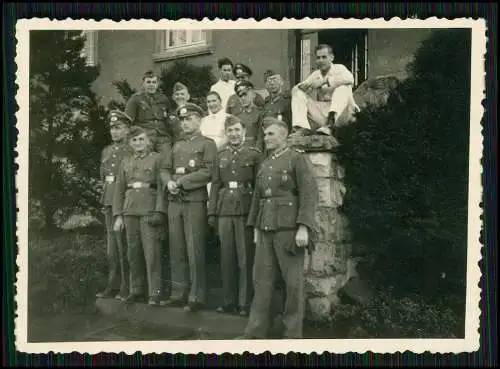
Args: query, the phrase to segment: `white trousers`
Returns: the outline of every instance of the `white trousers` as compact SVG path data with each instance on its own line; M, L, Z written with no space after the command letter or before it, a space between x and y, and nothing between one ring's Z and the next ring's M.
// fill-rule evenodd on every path
M326 125L328 116L330 112L335 112L337 119L336 125L340 125L351 119L354 112L357 108L352 92L352 86L348 85L343 85L338 87L333 91L331 101L318 101L308 94L296 86L292 89L291 94L292 122L292 127L301 127L315 131L316 129Z

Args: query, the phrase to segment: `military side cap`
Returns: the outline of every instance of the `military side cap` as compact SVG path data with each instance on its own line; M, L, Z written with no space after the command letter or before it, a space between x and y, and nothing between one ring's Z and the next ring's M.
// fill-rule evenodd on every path
M225 119L225 129L239 123L241 123L241 119L233 115L228 115Z
M264 77L264 82L266 82L268 78L275 76L277 76L280 74L278 73L273 70L269 70L271 69L267 70L266 71L264 74L263 79Z
M111 110L109 113L109 125L112 126L123 123L128 125L132 123L132 119L125 113L119 110Z
M262 122L263 129L267 129L269 127L273 125L277 125L282 127L288 130L288 126L287 123L280 119L274 117L268 116L270 117L265 117Z
M241 63L238 63L234 65L233 73L236 77L238 73L244 73L250 76L253 74L252 70L247 66Z
M147 131L143 128L139 126L132 126L129 131L128 136L130 138L132 138L144 133L147 135Z
M238 95L242 92L246 90L253 89L254 86L253 85L251 82L243 80L242 80L235 82L235 91Z
M176 115L180 118L185 117L191 114L195 114L201 117L205 116L204 115L204 112L202 108L195 104L191 103L188 103L176 109Z
M173 92L181 91L184 90L188 91L188 90L187 86L179 82L176 82L173 87Z

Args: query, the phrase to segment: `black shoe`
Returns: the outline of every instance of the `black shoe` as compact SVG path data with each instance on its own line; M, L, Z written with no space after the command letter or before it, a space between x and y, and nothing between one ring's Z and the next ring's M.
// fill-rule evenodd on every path
M203 308L203 304L201 303L191 302L184 306L183 310L186 312L196 312L202 309Z
M161 300L160 296L153 296L149 298L148 303L149 306L161 306Z
M142 294L130 294L126 297L125 302L128 303L134 303L145 302L145 296Z
M186 303L186 301L182 299L169 299L165 301L162 301L161 304L163 306L180 307L185 305Z
M221 313L228 313L230 314L235 313L235 309L234 305L225 305L217 307L216 312Z
M111 298L115 296L116 292L117 291L109 288L106 288L105 290L101 292L96 294L96 297L99 298Z

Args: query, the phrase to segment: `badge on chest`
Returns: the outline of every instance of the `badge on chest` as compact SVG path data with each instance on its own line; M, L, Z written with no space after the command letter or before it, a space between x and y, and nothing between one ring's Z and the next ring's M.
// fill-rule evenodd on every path
M191 168L194 168L196 165L196 161L194 159L190 159L192 160L189 160L188 166Z

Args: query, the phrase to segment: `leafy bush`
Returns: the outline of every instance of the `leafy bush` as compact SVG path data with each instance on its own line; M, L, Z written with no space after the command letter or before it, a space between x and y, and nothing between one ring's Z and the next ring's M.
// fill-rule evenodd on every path
M471 35L469 30L437 30L421 45L410 68L410 77L397 87L385 106L365 108L359 115L356 124L339 129L338 138L342 145L338 153L339 160L346 169L345 182L347 189L343 210L349 219L352 233L353 252L362 258L358 268L363 277L370 278L380 290L394 287L394 296L417 295L431 303L451 295L465 302L467 232L467 210L470 68Z
M91 232L69 232L65 231L50 235L42 236L32 233L29 237L28 261L30 268L28 278L28 290L29 312L30 316L59 313L69 311L73 313L84 312L93 307L96 293L105 287L107 276L106 244L103 229L100 227Z
M377 293L368 305L351 304L347 303L338 306L334 311L331 324L332 328L339 326L348 327L348 338L455 338L464 337L465 331L465 320L464 311L458 315L448 300L438 304L426 302L421 296L413 295L402 298L396 298L390 290Z

